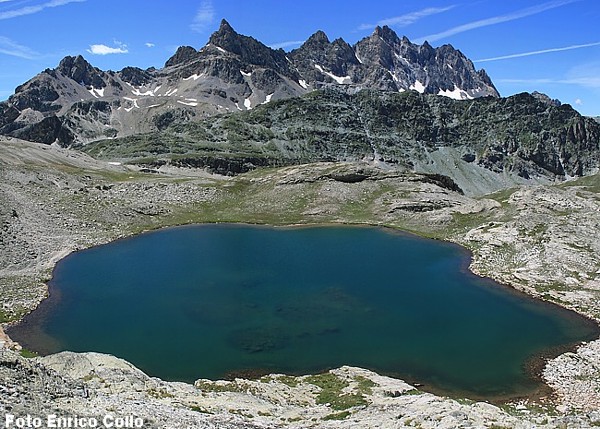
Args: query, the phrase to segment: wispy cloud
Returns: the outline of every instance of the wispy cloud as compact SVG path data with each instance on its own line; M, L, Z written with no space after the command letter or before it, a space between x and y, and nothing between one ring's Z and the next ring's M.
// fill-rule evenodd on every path
M145 46L149 48L151 48L155 47L155 44L153 43L148 42L144 44L146 45Z
M576 85L591 88L600 88L600 76L587 76L583 77L579 77L559 79L549 78L518 79L494 79L494 82L501 83L531 85L550 85L554 84L565 85Z
M21 45L10 39L6 37L0 36L0 54L3 54L17 57L27 59L33 59L39 56L39 54L31 49L25 46Z
M42 11L45 9L63 6L72 3L77 3L84 2L87 0L52 0L38 5L28 6L16 9L0 12L0 20L10 19L26 15L34 14Z
M455 5L452 5L440 8L430 7L417 11L394 17L383 19L374 24L361 24L358 28L358 30L363 30L372 29L378 26L385 26L383 25L401 27L410 25L421 19L429 16L445 12L455 7Z
M422 43L426 40L430 42L436 41L444 38L468 31L488 26L494 25L519 19L538 14L548 10L564 6L582 0L556 0L554 1L548 2L535 6L526 8L504 15L497 16L472 22L451 28L442 32L433 34L417 39L416 43Z
M120 42L116 41L114 42L117 47L110 47L106 45L102 44L95 44L91 45L87 51L95 55L123 54L125 54L129 52L126 45Z
M568 47L552 48L522 53L513 54L495 57L476 60L473 62L486 62L517 58L537 55L555 52L565 51L584 48L598 46L600 46L600 42L595 42L593 43L583 44L567 46Z
M200 33L204 32L212 23L214 20L215 15L215 11L211 0L204 0L201 4L198 10L190 27L192 31Z
M271 44L269 46L274 49L285 48L303 45L304 41L285 41L287 42L283 42Z

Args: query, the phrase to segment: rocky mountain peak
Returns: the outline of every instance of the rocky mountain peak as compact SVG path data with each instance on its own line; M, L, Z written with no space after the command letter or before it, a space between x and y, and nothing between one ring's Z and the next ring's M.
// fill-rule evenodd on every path
M306 45L306 47L314 47L326 45L330 44L330 43L329 39L325 32L321 31L323 30L319 30L312 35L304 42L303 46Z
M241 35L234 30L226 20L222 20L219 30L212 34L209 40L209 44L235 55L237 55L242 67L249 65L257 66L271 69L277 73L291 77L295 80L298 78L289 65L283 50L274 50L252 37Z
M386 25L382 26L384 27L377 26L374 31L371 37L376 37L380 38L387 43L391 44L395 44L399 42L399 37L391 28Z
M232 33L237 34L233 28L226 19L222 19L218 30L217 33L224 34L228 33Z
M188 62L192 60L197 56L198 52L193 47L189 46L182 46L177 49L175 54L165 63L165 67L169 67L177 65Z
M86 87L91 87L102 88L106 86L101 76L99 70L95 68L80 55L75 57L71 56L64 57L59 64L57 71L67 77Z
M221 22L219 29L210 36L209 43L231 52L238 54L241 54L241 46L243 42L242 38L246 36L239 35L228 22L224 18Z

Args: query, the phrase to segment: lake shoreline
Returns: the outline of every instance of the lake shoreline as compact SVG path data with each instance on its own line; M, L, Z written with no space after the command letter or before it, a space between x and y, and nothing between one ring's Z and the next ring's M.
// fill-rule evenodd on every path
M325 228L334 227L365 228L375 228L387 234L395 234L422 241L435 241L440 244L452 247L460 254L460 270L468 275L481 279L487 283L485 287L494 287L514 295L519 299L542 301L544 305L564 311L580 321L585 320L595 329L595 339L600 333L600 326L596 320L565 307L533 297L529 294L510 285L500 283L488 277L482 276L472 271L473 252L458 243L423 236L390 226L377 224L320 223L274 224L214 222L210 223L175 225L143 231L132 235L119 237L118 239L77 250L77 252L88 250L108 244L113 244L123 240L130 240L143 234L175 229L197 228L206 225L222 225L228 227L247 227L279 229ZM553 347L551 352L545 351L538 355L531 356L528 361L536 364L524 364L528 377L540 384L533 392L526 394L493 396L481 396L470 394L460 390L455 391L442 389L429 385L422 380L404 377L400 374L393 374L385 371L379 372L383 375L405 380L407 378L420 389L431 393L457 399L462 398L468 398L472 400L485 400L500 405L513 402L524 401L529 402L546 401L551 393L551 388L543 377L544 368L549 361L565 353L574 352L587 342L579 342L559 347ZM47 298L42 301L35 310L18 321L9 324L7 332L9 338L12 331L28 328L22 324L27 324L34 318L43 317L40 311L44 312L49 311L56 299L52 290L52 282L58 262L75 254L65 250L61 253L63 258L56 258L53 262L52 279L47 283L48 291ZM44 351L25 341L21 341L21 345L30 350L46 355ZM294 373L298 376L303 374Z

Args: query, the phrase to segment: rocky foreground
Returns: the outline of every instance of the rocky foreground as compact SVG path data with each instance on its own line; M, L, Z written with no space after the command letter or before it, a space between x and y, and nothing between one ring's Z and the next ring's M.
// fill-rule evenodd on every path
M477 198L461 195L452 184L435 175L390 172L365 163L324 163L256 171L233 178L205 174L197 170L168 168L149 170L97 161L76 152L12 140L0 143L0 321L10 324L35 308L48 292L45 284L55 262L70 252L157 227L200 222L250 222L275 224L344 222L385 225L459 243L473 251L473 270L538 297L552 301L598 320L600 316L599 292L600 286L600 179L596 175L554 186L524 186ZM341 368L326 374L304 377L270 376L254 381L211 382L199 380L195 386L152 379L124 361L105 355L68 353L27 360L11 349L11 340L0 335L0 413L77 415L102 417L108 413L144 418L144 427L450 427L591 427L600 425L600 341L587 344L547 362L542 375L555 394L542 400L516 402L502 406L443 398L418 390L401 381L356 368Z
M321 375L297 377L270 375L255 381L237 379L232 382L199 380L194 386L182 383L171 383L149 377L125 361L110 356L95 353L79 354L68 352L37 359L24 359L13 352L3 351L0 355L0 387L3 399L0 411L20 415L26 414L92 417L101 422L106 415L121 416L134 416L144 421L144 427L253 428L307 428L400 428L404 427L433 428L483 427L516 428L594 427L600 420L600 412L595 411L582 415L547 415L538 411L533 413L522 404L507 411L487 403L446 399L419 391L400 380L384 377L360 368L343 367Z

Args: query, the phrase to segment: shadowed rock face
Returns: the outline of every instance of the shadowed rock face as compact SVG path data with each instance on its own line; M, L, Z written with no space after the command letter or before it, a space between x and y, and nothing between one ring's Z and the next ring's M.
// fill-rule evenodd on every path
M399 37L388 27L377 27L372 35L351 46L340 38L330 42L326 34L319 30L299 48L287 54L282 49L274 50L254 38L238 34L224 19L219 28L200 51L184 45L166 62L163 69L127 67L118 72L100 70L87 62L81 55L65 57L55 69L48 69L17 88L8 101L0 104L0 133L38 142L55 142L67 146L76 143L85 143L116 135L121 136L156 130L154 117L175 110L194 111L196 119L204 116L250 109L267 102L303 95L317 88L332 87L351 93L366 88L399 91L414 89L422 93L447 95L456 98L470 98L499 95L483 70L477 72L470 61L448 44L436 49L426 43L421 46ZM97 114L74 112L71 106L75 103L99 100L110 104L110 113L100 121ZM50 117L54 117L52 130L44 136L37 124ZM61 133L72 137L57 140L56 128L65 128Z
M106 85L105 79L103 79L102 72L98 69L91 66L80 54L76 57L68 56L61 61L56 71L62 74L62 75L71 79L78 83L87 87L104 88Z

